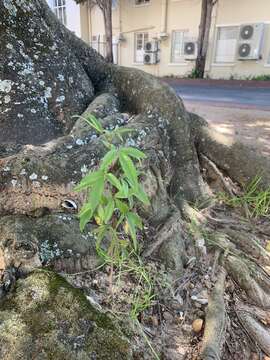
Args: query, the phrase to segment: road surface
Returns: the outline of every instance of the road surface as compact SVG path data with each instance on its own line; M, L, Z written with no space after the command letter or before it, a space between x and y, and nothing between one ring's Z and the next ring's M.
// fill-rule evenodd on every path
M270 87L246 87L224 85L226 86L211 84L199 84L191 81L190 84L186 83L169 82L170 84L184 101L185 102L194 102L207 103L215 106L243 108L246 109L256 109L270 111Z
M187 110L198 114L207 120L211 126L223 136L227 137L228 141L240 140L242 142L247 144L253 148L258 148L265 156L270 156L270 84L254 83L247 87L246 82L215 81L209 80L198 81L198 80L175 79L166 80L176 91L183 100Z

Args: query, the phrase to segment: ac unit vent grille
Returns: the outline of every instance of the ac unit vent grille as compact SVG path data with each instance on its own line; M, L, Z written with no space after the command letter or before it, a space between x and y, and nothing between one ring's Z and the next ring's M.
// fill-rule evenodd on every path
M239 50L238 50L240 57L244 57L244 58L249 56L251 51L251 47L250 44L244 43L243 44L239 46Z
M184 48L184 50L185 54L189 55L193 55L195 52L195 43L193 42L186 42Z
M145 50L148 51L152 51L152 43L151 42L147 42L145 45Z
M149 54L145 54L144 57L144 62L147 63L151 63L151 56Z
M242 27L240 35L242 39L246 40L251 39L254 33L254 27L251 25L247 25Z

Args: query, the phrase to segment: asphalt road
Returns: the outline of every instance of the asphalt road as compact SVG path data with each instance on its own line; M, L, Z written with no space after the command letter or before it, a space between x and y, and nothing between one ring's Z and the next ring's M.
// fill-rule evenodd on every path
M219 106L256 109L270 111L270 87L244 87L226 86L210 84L178 84L171 83L170 84L184 101L206 103L213 105Z

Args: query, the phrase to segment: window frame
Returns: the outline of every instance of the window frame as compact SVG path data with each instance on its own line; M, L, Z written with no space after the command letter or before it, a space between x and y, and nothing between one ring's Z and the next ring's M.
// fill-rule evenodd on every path
M117 9L118 5L118 0L112 0L112 11L118 10Z
M137 51L142 50L143 52L145 44L145 43L149 41L150 39L149 32L135 32L134 35L134 63L137 64L143 64L143 59L142 57L142 61L138 61L137 58ZM143 35L142 42L142 47L141 49L137 49L137 39L138 35ZM147 37L147 40L144 39Z
M237 60L236 54L237 56L237 51L239 42L239 38L240 24L223 24L221 25L216 25L214 43L213 56L212 65L217 66L234 66ZM235 45L234 56L232 61L217 61L217 58L218 38L220 30L225 28L237 28L237 32Z
M63 25L67 26L67 1L65 0L53 0L53 9L54 13L58 19Z
M141 7L150 5L151 1L152 0L134 0L134 6L137 7ZM142 1L141 2L141 3L138 2Z
M184 40L188 38L189 30L187 29L176 29L171 32L171 43L170 60L170 64L174 64L177 65L181 64L185 64L188 62L185 60L184 53ZM175 34L178 33L182 33L182 43L181 54L179 57L179 61L176 61L175 58L174 50L175 48Z

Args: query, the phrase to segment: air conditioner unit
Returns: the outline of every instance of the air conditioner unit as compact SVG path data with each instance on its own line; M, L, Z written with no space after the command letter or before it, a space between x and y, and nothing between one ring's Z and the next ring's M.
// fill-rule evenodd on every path
M261 58L261 52L264 30L264 23L258 23L256 24L247 24L241 25L240 30L238 48L238 60L257 60Z
M123 33L119 33L118 37L118 41L122 42L126 40L126 39Z
M144 51L147 52L157 52L158 50L158 41L156 40L152 40L154 41L149 41L145 43L144 47Z
M190 41L188 40L184 42L184 55L186 60L195 60L197 57L198 50L197 43L196 41Z
M145 52L143 57L143 61L145 65L157 64L159 61L157 52Z

